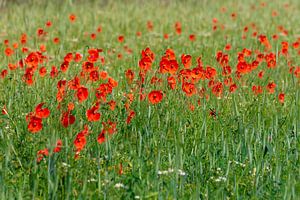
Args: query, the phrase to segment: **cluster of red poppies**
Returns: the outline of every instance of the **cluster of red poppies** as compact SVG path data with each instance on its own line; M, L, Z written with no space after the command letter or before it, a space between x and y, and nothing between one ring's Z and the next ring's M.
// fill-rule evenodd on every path
M188 98L196 97L198 106L204 97L207 101L211 97L221 98L236 92L239 87L246 85L244 77L257 72L258 80L262 79L265 75L265 71L276 69L279 58L283 58L287 63L289 73L300 80L300 67L294 64L290 55L292 48L300 55L300 38L293 42L282 41L278 52L272 52L272 44L266 35L258 34L255 23L244 27L242 39L246 39L247 31L253 30L252 36L261 44L263 50L253 50L245 48L235 54L236 60L232 59L230 52L233 47L229 43L221 50L216 52L215 59L217 65L204 65L201 56L194 58L186 52L177 57L174 49L168 48L157 62L158 68L154 68L156 55L150 48L146 48L141 51L141 59L135 64L139 67L137 72L133 69L126 69L124 74L127 86L120 89L129 88L129 91L120 91L124 94L122 103L126 111L125 123L130 124L136 115L135 108L132 103L137 100L146 101L152 106L163 102L165 97L173 91L177 90ZM88 123L98 123L105 113L101 112L101 108L106 106L109 110L114 111L117 104L113 94L119 84L103 67L107 63L104 51L108 56L116 52L112 49L90 48L85 52L67 52L59 66L52 66L49 73L47 64L51 58L47 54L46 45L40 44L39 50L30 50L27 46L28 36L22 32L18 42L11 44L8 40L4 41L5 48L4 53L9 58L13 56L20 45L23 58L14 63L10 59L6 69L1 70L0 78L5 79L9 73L13 73L19 69L22 73L22 79L27 86L33 86L39 77L44 79L49 75L50 80L55 81L57 91L56 97L59 122L65 129L77 122L75 112L79 104L90 103L85 111L86 122L82 131L77 134L74 141L75 151L75 157L78 158L80 153L85 147L89 131ZM35 134L43 129L43 120L50 116L50 110L43 107L45 103L40 103L36 107L34 112L30 112L26 117L28 131ZM102 129L98 135L97 142L102 144L117 131L117 120L109 119L102 122ZM267 80L267 83L252 83L250 91L256 96L266 92L273 95L278 87L278 81ZM36 33L39 41L46 41L52 22L47 20L44 28L38 28ZM224 25L219 23L218 19L213 18L213 30L224 29ZM38 151L38 161L49 154L49 148ZM181 35L182 27L180 22L175 22L174 29L176 35ZM284 105L285 95L283 88L278 94L278 101ZM62 141L58 140L53 152L59 152L62 146ZM147 21L147 28L149 32L153 31L154 25L152 21ZM78 18L72 13L69 17L70 23L74 24ZM119 35L117 39L118 43L125 43L125 35ZM283 36L288 34L287 30L283 27L277 27ZM189 40L193 42L197 39L195 34L189 34ZM125 44L124 49L128 54L132 54L132 50ZM53 43L58 45L60 41L58 37L53 37ZM96 40L97 33L90 33L91 39ZM2 114L8 114L6 107L2 108ZM190 104L189 107L192 112L196 104ZM231 13L232 20L236 19L236 13ZM98 26L97 32L102 33L102 27ZM138 31L135 36L141 37L142 33ZM279 35L273 35L272 39L277 40ZM58 80L61 74L70 78L62 78ZM165 33L163 39L168 39L169 35ZM216 116L214 111L210 111L211 116ZM118 59L122 59L122 54L118 53ZM78 68L72 66L79 66L79 72L77 73Z

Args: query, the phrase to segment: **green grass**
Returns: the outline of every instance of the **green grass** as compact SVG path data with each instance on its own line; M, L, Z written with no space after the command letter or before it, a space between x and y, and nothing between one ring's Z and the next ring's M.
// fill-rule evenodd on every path
M0 9L0 71L8 69L8 75L0 80L0 108L6 107L8 115L0 114L0 199L300 199L300 164L299 159L300 139L300 78L289 72L288 60L294 68L300 65L299 50L291 46L300 36L300 3L296 1L267 1L265 6L255 1L159 1L63 1L33 1L24 3L10 2ZM82 84L89 89L89 98L81 104L74 96L74 91L69 90L60 105L64 111L70 101L76 105L72 112L76 118L75 123L67 128L62 127L60 120L62 112L56 99L58 81L72 79L81 72L81 63L71 62L68 71L51 79L49 74L52 66L60 67L66 53L81 52L85 61L90 48L102 48L105 65L98 61L99 70L108 72L109 76L118 81L118 85L106 99L116 101L116 108L112 112L106 103L101 103L99 111L101 115L100 121L88 123L85 112L95 104L95 90L106 79L93 83L82 80ZM167 48L173 49L181 70L183 67L180 60L181 53L192 55L192 68L197 66L196 57L201 56L204 66L213 66L217 71L216 81L224 81L221 65L216 61L215 54L220 50L229 55L233 81L238 85L237 90L232 94L225 85L221 97L217 99L208 87L209 80L198 81L196 89L206 88L209 99L201 98L198 93L188 98L182 90L179 82L175 90L170 90L166 80L168 74L159 74L159 62ZM237 63L237 54L245 48L252 50L252 55L246 58L247 62L255 60L255 50L267 53L257 37L252 37L252 22L256 25L257 35L265 34L273 47L270 51L277 55L275 69L268 68L266 62L261 63L258 68L238 79L234 75ZM30 52L38 51L41 44L46 45L47 52L42 53L49 59L37 67L45 66L48 74L42 78L36 70L34 85L28 86L22 79L25 69L9 70L8 64L17 62L29 55L22 52L19 40L22 33L26 33L28 38L26 46ZM147 99L140 100L138 83L127 84L124 72L128 69L135 71L135 82L139 79L139 63L142 49L150 48L156 56L151 69L147 74L143 90L146 95L153 90L161 90L165 93L162 102L153 105ZM27 130L26 116L42 101L51 112L50 116L43 120L43 129L35 135ZM97 137L107 119L117 123L117 132L104 143L98 145ZM78 159L74 159L75 151L74 141L78 133L84 129L84 124L89 126L87 142ZM123 105L129 100L124 95L132 92L134 96L130 109L136 112L130 124L125 123L128 113ZM16 42L20 45L9 58L5 54L4 39L9 39L9 46ZM282 41L289 42L289 54L287 58L280 54ZM37 151L48 148L50 154L37 163ZM269 94L265 88L270 80L276 83L275 93ZM264 92L259 95L253 95L252 85L262 85ZM62 139L62 150L58 153L51 153L58 139ZM175 34L174 23L180 21L183 29L181 35ZM44 28L48 35L40 39L36 33L38 28ZM162 79L162 84L149 84L154 75ZM283 104L278 101L278 94L285 93L285 100ZM249 28L246 39L241 39L245 25ZM77 17L74 23L69 23L69 16L73 12ZM147 21L153 22L153 31L147 31ZM213 31L213 17L218 19L217 30ZM278 29L281 24L288 33L286 37ZM121 44L117 39L119 35L124 35L125 41ZM257 75L262 69L266 73L261 80ZM230 51L223 51L228 42L232 47ZM53 44L54 37L59 37L61 43ZM49 20L54 24L46 29L45 23ZM90 39L91 32L98 34L95 40ZM190 33L197 37L194 42L189 40ZM132 50L132 54L126 53L125 44ZM118 173L121 162L123 167L123 174ZM101 34L96 31L99 25L103 28ZM209 115L213 109L216 113L216 118ZM274 34L278 34L279 40L271 39ZM278 16L272 17L272 11L278 11ZM236 19L232 20L231 13L237 13ZM191 104L195 106L194 112L188 108ZM163 34L169 34L169 39L164 39ZM223 7L228 10L224 13L219 10ZM138 31L142 33L141 37L135 36ZM122 53L122 60L116 57Z

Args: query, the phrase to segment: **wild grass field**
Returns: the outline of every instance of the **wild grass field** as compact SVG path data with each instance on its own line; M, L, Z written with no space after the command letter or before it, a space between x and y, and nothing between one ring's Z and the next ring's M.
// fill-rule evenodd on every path
M300 2L295 0L239 1L220 0L200 1L193 0L179 1L164 0L158 1L119 0L113 1L79 1L75 0L61 1L2 1L0 5L0 190L0 199L205 199L300 199Z

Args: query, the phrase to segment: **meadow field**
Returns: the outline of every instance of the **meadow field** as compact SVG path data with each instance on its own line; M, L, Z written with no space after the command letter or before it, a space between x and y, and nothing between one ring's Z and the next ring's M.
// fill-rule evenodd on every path
M69 0L63 1L51 0L2 0L0 4L0 199L226 199L300 199L300 1L294 0L239 1L219 0L160 0L114 0Z

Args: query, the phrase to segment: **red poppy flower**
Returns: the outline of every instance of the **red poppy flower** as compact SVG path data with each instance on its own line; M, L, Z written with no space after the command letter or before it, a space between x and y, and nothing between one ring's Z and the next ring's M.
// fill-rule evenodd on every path
M189 55L182 54L181 58L182 64L183 64L185 68L190 68L190 67L192 64L192 59L191 61L192 57Z
M84 72L88 72L88 73L94 70L94 66L93 62L91 62L85 61L87 62L83 62L82 65L82 69Z
M285 94L284 93L280 93L278 97L279 101L279 102L283 104L285 99Z
M264 75L264 71L260 71L258 74L258 76L261 80L262 79Z
M82 86L78 88L76 94L77 97L80 103L84 101L88 98L88 89L83 86Z
M118 174L121 175L123 174L123 167L121 162L119 165L119 167Z
M101 114L99 113L97 113L97 111L99 108L99 103L95 103L97 104L91 108L92 109L87 110L86 114L88 121L95 122L93 121L98 121L100 118Z
M172 76L170 77L167 78L167 79L169 87L173 90L176 88L176 79Z
M71 111L75 108L75 106L73 102L69 102L67 108L68 106L68 110Z
M37 34L39 37L43 36L47 34L42 28L38 28L37 33Z
M67 71L69 66L69 62L66 61L62 63L60 67L60 68L62 72L66 72Z
M3 79L8 75L8 71L9 70L5 69L1 71L0 77Z
M28 129L31 133L36 133L43 129L42 119L34 116L31 116L30 119L29 123L27 127Z
M106 102L106 96L109 94L111 94L113 89L111 85L107 83L105 84L106 83L102 83L96 90L96 97L104 102Z
M149 102L152 104L156 104L162 101L163 97L163 95L162 91L158 90L153 90L155 91L151 91L148 95Z
M90 38L93 40L95 40L97 35L95 34L97 33L91 33Z
M44 77L47 73L46 67L41 67L39 70L39 75L42 77Z
M231 48L231 44L226 44L225 49L227 51L229 51Z
M27 68L29 69L26 69L25 73L22 78L23 81L28 85L32 85L34 83L33 72L31 68Z
M100 73L99 71L100 78L103 80L107 79L108 73L105 71L101 71Z
M9 63L8 66L9 69L13 71L14 70L17 68L17 65L12 63Z
M68 82L68 87L72 90L76 90L81 86L79 77L75 76L73 79Z
M46 46L47 45L41 44L40 47L40 51L42 52L46 52L47 51Z
M4 40L4 45L7 46L9 46L9 40L7 39Z
M108 104L110 108L110 110L114 111L113 110L115 109L116 103L114 100L112 100L108 102Z
M103 128L102 132L107 133L109 133L111 135L115 133L117 131L116 126L117 124L116 123L109 120L107 122L103 122L102 124L104 128Z
M162 83L162 79L159 78L155 76L154 75L151 79L150 84L157 84Z
M215 96L220 97L222 95L223 89L223 84L220 82L218 82L214 84L212 88L212 92Z
M73 58L73 54L71 53L67 53L64 58L64 62L70 63L71 62Z
M68 111L64 112L62 116L61 121L62 125L66 128L70 125L74 124L75 120L75 116L72 115L69 109Z
M55 37L53 40L54 45L55 44L59 44L60 40L58 37Z
M74 14L70 14L69 17L70 22L73 22L71 23L75 22L76 18L76 15Z
M253 91L255 95L262 94L263 90L262 86L254 86L256 85L252 86L252 91Z
M25 45L27 42L27 36L24 32L21 36L20 40L21 44Z
M196 40L196 36L194 34L190 34L192 35L189 35L189 40L193 42L194 41Z
M171 74L175 74L177 71L179 67L179 66L176 60L169 60L167 65L165 67L166 71Z
M49 151L48 148L44 148L46 149L39 150L37 153L37 161L38 163L41 162L41 161L44 157L49 155Z
M76 154L79 154L85 146L86 144L86 137L79 134L78 134L75 139L74 142L74 143L76 150Z
M59 75L57 74L59 73L56 67L54 66L53 65L50 73L50 77L53 78L54 78Z
M208 66L206 68L205 75L207 79L213 79L217 74L217 72L215 68Z
M300 47L300 42L297 41L292 44L292 45L294 49L296 49Z
M25 62L28 67L36 67L38 65L40 58L39 54L35 53L37 52L33 52L31 53L25 58Z
M74 141L75 149L76 153L75 154L75 159L78 159L79 157L79 153L82 151L86 144L86 137L88 134L88 127L89 126L85 125L84 130L78 133Z
M59 80L57 84L57 89L61 91L64 90L65 90L66 85L67 81L65 80Z
M45 118L49 117L50 113L50 110L47 108L42 108L45 103L41 103L37 105L35 109L35 116L39 118Z
M99 58L99 50L97 49L89 49L88 52L89 55L87 59L88 59L88 61L93 63L97 61Z
M46 24L47 27L51 27L52 26L52 22L51 21L47 21Z
M147 27L148 31L152 31L153 29L153 22L151 21L147 21Z
M182 84L182 89L184 93L185 91L185 94L189 97L195 94L196 94L197 91L195 85L193 83L185 82Z
M113 88L117 87L118 86L118 82L112 78L108 78L108 84Z
M136 31L136 36L139 37L141 37L142 34L139 30L137 33Z
M165 52L165 56L162 58L165 58L169 60L176 60L176 56L174 50L169 48L169 50L168 48Z
M265 54L265 59L267 63L268 68L275 68L276 66L276 55L274 53L270 53L266 55Z
M131 110L128 115L126 121L127 124L130 124L131 122L131 121L135 115L135 112L132 110Z
M100 33L102 32L102 26L100 24L97 29L97 32Z
M180 22L176 22L174 26L175 28L175 32L176 30L177 35L180 35L182 31L181 24Z
M225 79L224 79L223 83L225 83L223 84L227 86L232 83L232 78L230 77Z
M141 54L142 56L142 58L149 57L147 58L151 58L150 59L153 63L155 56L154 54L149 47L145 48L147 49L142 50Z
M100 144L104 143L106 139L105 135L105 131L103 130L98 136L97 140L99 144Z
M232 71L230 66L226 66L222 68L222 74L223 76L227 76L231 75Z
M236 19L237 15L236 13L232 13L231 16L233 20Z
M229 88L229 90L232 94L233 93L236 91L237 87L238 86L234 83L235 84L231 84Z
M6 105L4 105L1 112L3 115L8 115L8 111L7 110Z
M298 78L300 78L300 66L298 67L296 67L296 68L293 73L294 73L294 75ZM300 55L300 54L299 53L299 55Z
M120 43L124 42L124 37L125 36L121 35L119 37L118 35L118 40Z
M117 56L117 58L121 60L123 57L123 56L120 52Z
M267 86L267 89L270 94L274 93L275 92L276 84L273 82L269 82Z
M95 82L99 80L99 72L96 70L94 70L90 72L89 76L89 80L92 80L90 81Z
M61 151L62 143L63 142L59 139L56 144L56 146L53 150L54 153L57 153Z
M79 62L80 62L83 56L81 56L83 55L79 53L75 53L74 61L78 63Z
M135 76L134 72L130 69L128 69L127 71L126 69L125 75L128 83L131 84L132 83Z
M17 49L19 45L17 44L19 43L13 43L13 48L16 49Z
M251 68L246 62L239 62L237 65L237 72L239 72L241 74L245 74L249 72L250 72Z
M143 57L139 62L139 66L141 70L145 71L145 72L150 70L151 68L152 62L151 58L147 56L148 57Z

